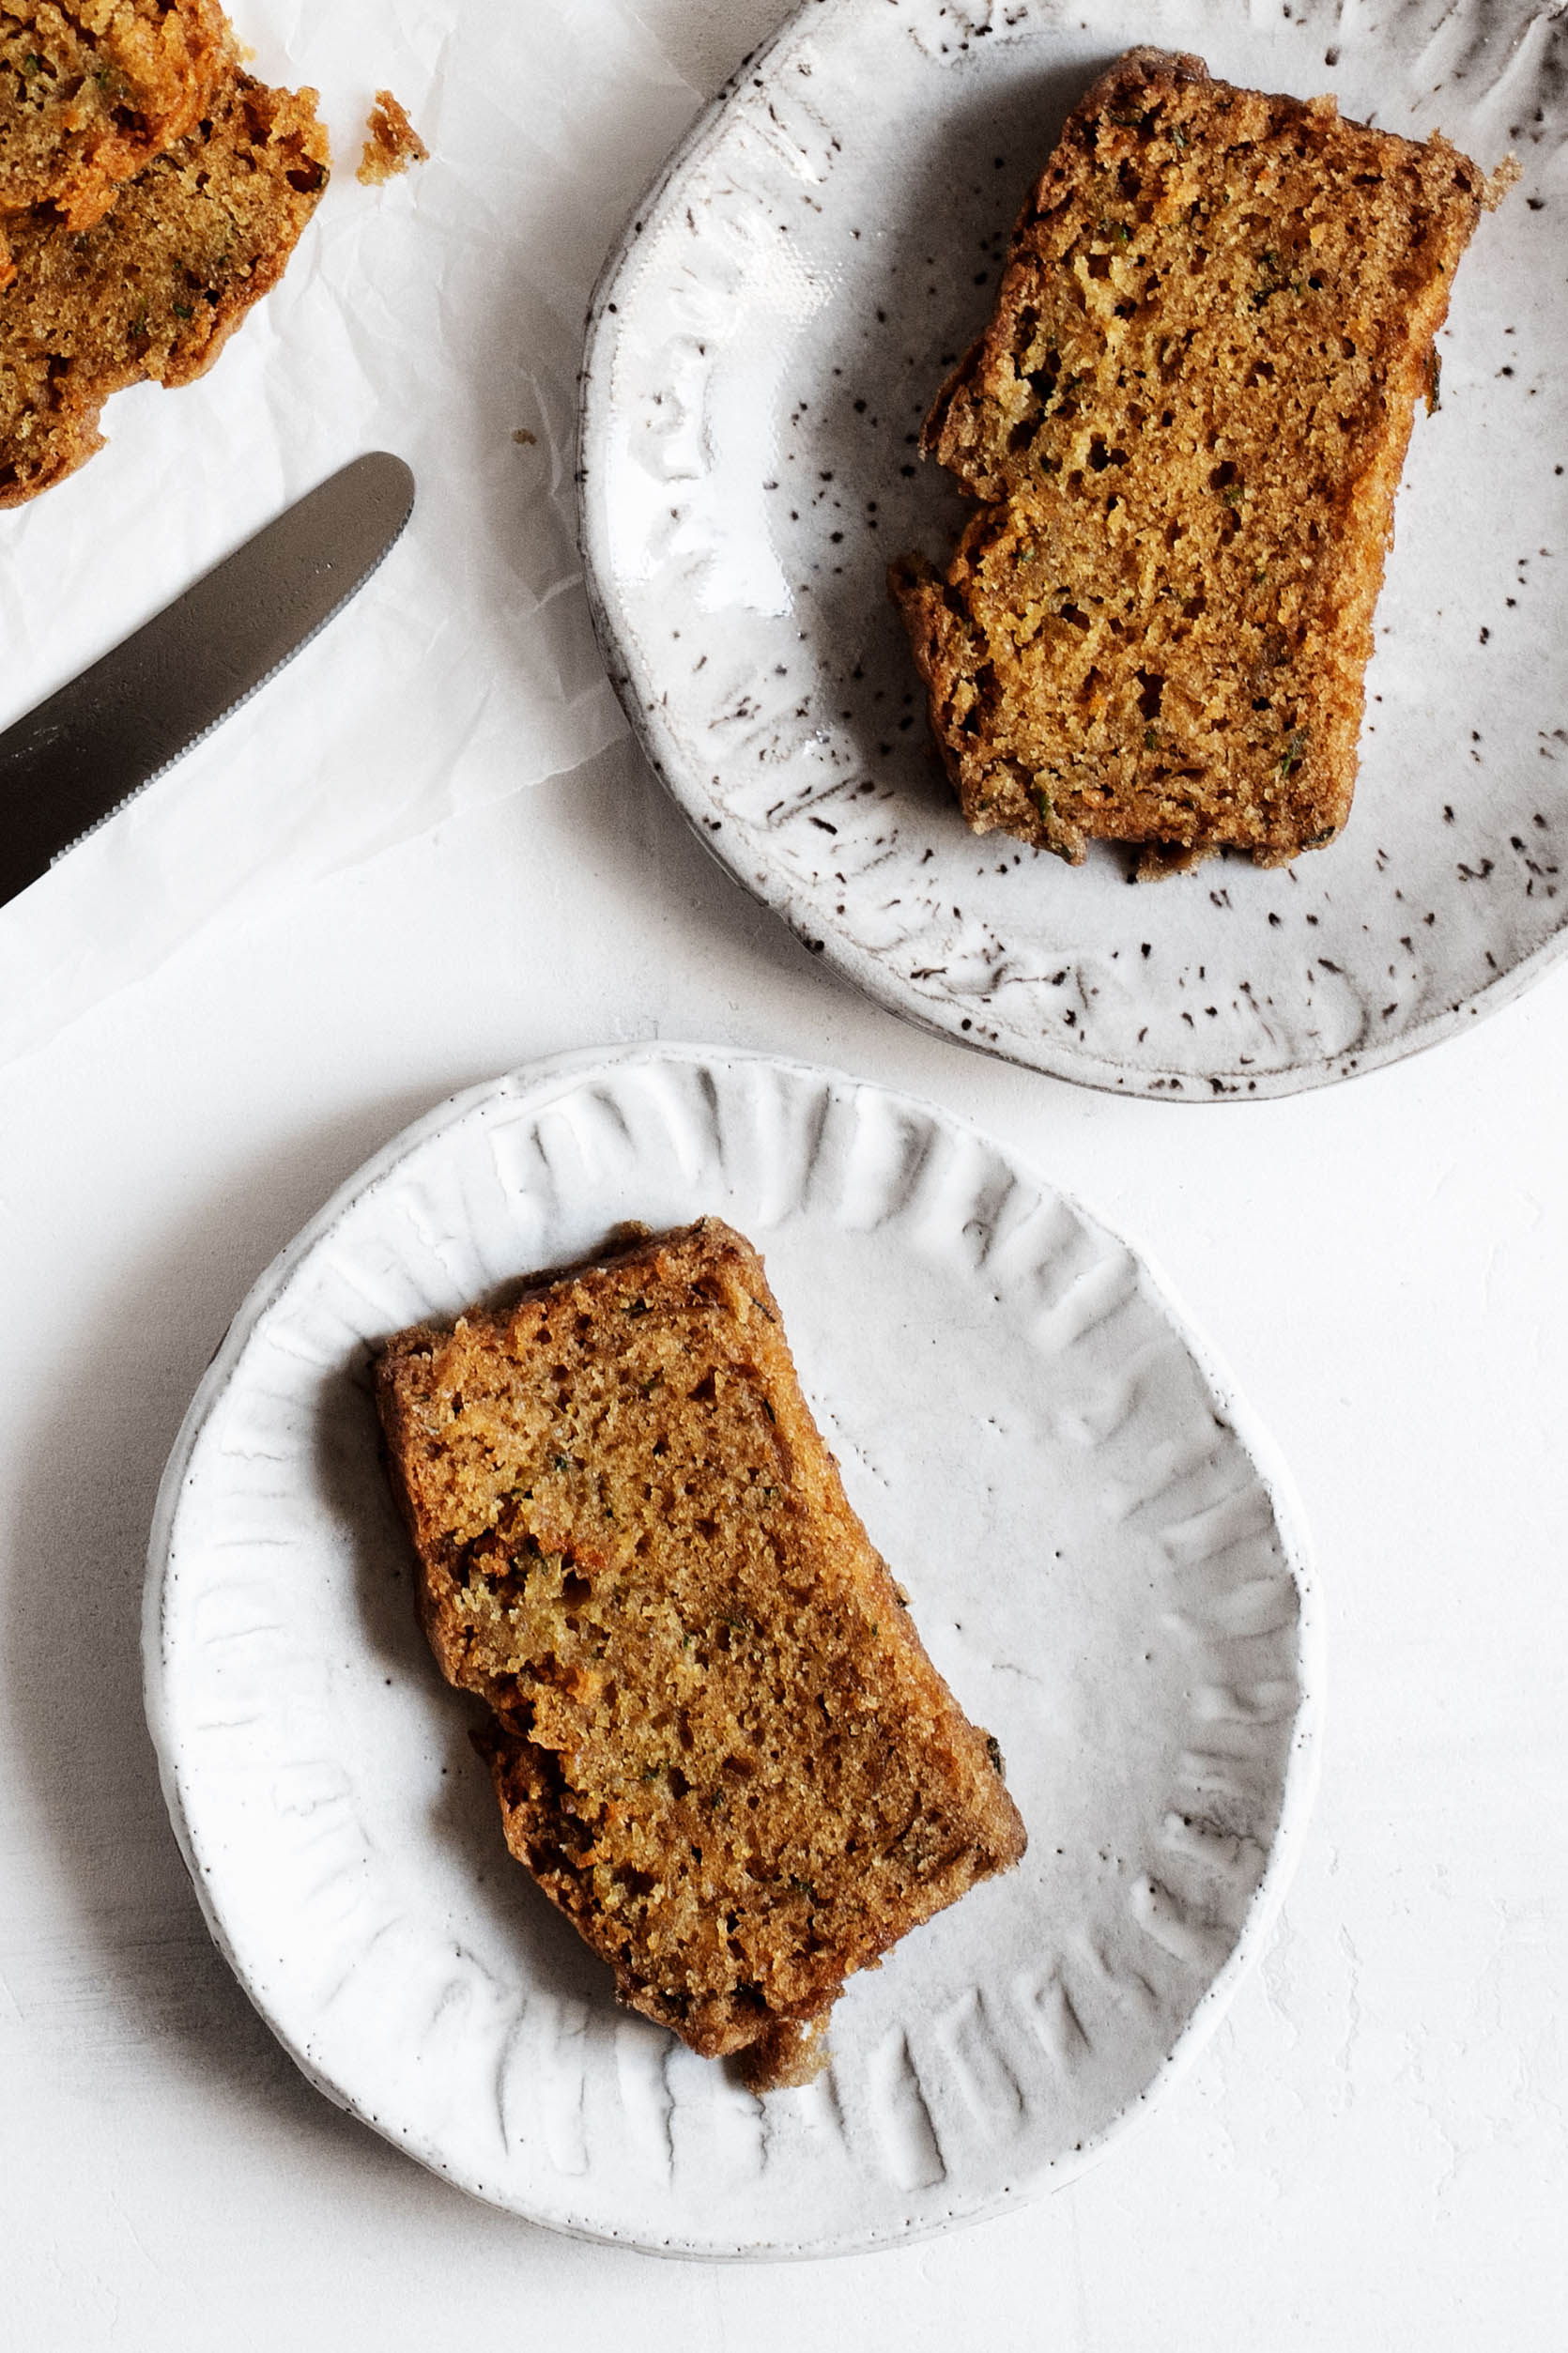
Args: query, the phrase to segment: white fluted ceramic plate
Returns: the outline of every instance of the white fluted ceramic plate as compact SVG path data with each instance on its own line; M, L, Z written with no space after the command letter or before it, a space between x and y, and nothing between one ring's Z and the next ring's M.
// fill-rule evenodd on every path
M646 200L603 278L589 322L580 438L582 538L601 644L650 760L713 852L828 961L898 1013L1019 1062L1096 1085L1176 1100L1276 1095L1344 1077L1430 1044L1514 994L1562 951L1568 910L1568 16L1530 0L1393 0L1375 9L1314 0L809 0L704 116ZM1189 877L1130 890L1122 854L1104 845L1077 871L998 837L971 838L928 745L922 696L883 580L887 561L909 547L945 557L962 505L937 468L916 464L915 435L940 380L987 318L1012 220L1068 110L1103 63L1140 41L1198 51L1226 79L1304 94L1331 89L1347 114L1407 133L1440 128L1489 167L1514 147L1524 180L1480 229L1462 268L1443 343L1443 407L1417 422L1378 623L1356 810L1340 843L1273 873L1227 857Z
M870 1085L767 1058L653 1045L540 1066L458 1099L392 1144L297 1239L247 1300L199 1392L164 1478L151 1546L145 1635L148 1710L173 1820L215 1936L260 2011L318 2086L430 2166L484 2198L565 2230L704 2255L774 2255L874 2247L987 2213L1069 2176L1124 2132L1203 2040L1276 1910L1308 1806L1319 1677L1316 1605L1282 1475L1219 1372L1134 1254L999 1146L939 1111ZM506 1854L487 1775L466 1739L470 1705L442 1685L414 1623L407 1552L379 1464L365 1367L379 1338L592 1249L623 1220L666 1227L711 1211L732 1221L763 1249L807 1390L872 1536L908 1589L920 1633L968 1712L998 1735L1031 1841L1024 1863L907 1939L882 1969L853 1979L835 2014L832 2070L808 2089L758 2099L611 1999L609 1977Z

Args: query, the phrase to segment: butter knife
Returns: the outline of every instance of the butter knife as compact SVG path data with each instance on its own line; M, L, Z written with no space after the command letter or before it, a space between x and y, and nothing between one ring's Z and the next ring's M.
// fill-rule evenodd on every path
M340 611L380 563L410 518L414 479L404 461L385 452L357 458L286 510L111 652L0 735L0 904L16 896L265 684Z

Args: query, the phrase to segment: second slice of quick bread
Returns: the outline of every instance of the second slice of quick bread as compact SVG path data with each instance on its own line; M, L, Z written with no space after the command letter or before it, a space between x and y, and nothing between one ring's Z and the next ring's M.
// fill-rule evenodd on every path
M1016 229L992 325L937 397L924 442L980 504L945 572L907 559L891 578L929 693L932 728L974 829L1006 831L1079 863L1096 837L1141 845L1145 873L1190 865L1226 846L1275 866L1334 838L1350 811L1372 623L1415 403L1435 389L1433 348L1460 256L1491 191L1479 169L1439 135L1422 145L1341 119L1332 100L1271 96L1211 80L1200 58L1135 50L1108 70L1076 107Z
M761 2089L810 2072L822 2021L848 1976L1024 1850L1024 1829L1002 1782L995 1743L969 1723L925 1653L899 1589L864 1532L803 1397L761 1258L730 1227L708 1219L533 1290L514 1310L400 1335L379 1359L377 1386L393 1480L419 1554L422 1619L443 1673L493 1712L480 1744L491 1765L510 1849L614 1972L619 1996L706 2055L744 2053L748 2079Z

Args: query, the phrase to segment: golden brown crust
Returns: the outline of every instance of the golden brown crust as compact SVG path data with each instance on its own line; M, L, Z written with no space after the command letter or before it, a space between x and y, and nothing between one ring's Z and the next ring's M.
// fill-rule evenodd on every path
M112 393L142 379L178 387L205 373L248 309L278 281L328 179L328 146L312 91L277 91L236 71L195 129L121 190L113 208L91 229L74 234L46 208L9 223L16 277L0 295L0 507L21 503L65 477L103 445L98 419Z
M479 1744L491 1765L510 1849L614 1970L619 1996L709 2056L747 2050L753 2084L798 2080L816 2064L815 2032L851 1972L1023 1851L1024 1834L987 1736L968 1722L926 1655L897 1587L866 1536L804 1400L760 1257L731 1228L709 1219L534 1291L504 1315L464 1317L450 1334L421 1330L392 1341L377 1363L377 1394L395 1486L418 1550L421 1619L446 1678L487 1700L494 1719Z
M931 724L972 827L1005 830L1079 863L1095 837L1143 845L1142 872L1172 871L1229 845L1275 865L1334 837L1349 812L1372 623L1407 438L1457 262L1488 192L1480 171L1439 135L1422 146L1339 119L1332 100L1270 96L1211 81L1200 58L1140 50L1116 62L1077 106L1019 223L991 327L939 392L924 443L980 503L945 573L906 558L889 575L930 698Z

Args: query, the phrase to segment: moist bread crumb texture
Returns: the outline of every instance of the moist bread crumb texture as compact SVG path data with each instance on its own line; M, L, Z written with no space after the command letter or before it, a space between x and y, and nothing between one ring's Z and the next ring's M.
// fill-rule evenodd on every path
M895 565L890 582L929 690L932 728L973 828L1000 829L1079 863L1096 837L1142 845L1141 874L1184 869L1228 846L1271 867L1333 839L1349 812L1373 621L1415 403L1437 390L1433 346L1460 255L1495 185L1440 135L1420 145L1340 119L1333 100L1268 96L1212 81L1199 58L1135 50L1108 71L1076 108L1016 230L992 323L938 395L923 443L980 503L945 575L915 557Z
M277 283L328 180L327 136L315 115L315 91L272 89L241 70L225 23L219 42L223 69L215 87L203 91L201 115L114 192L83 226L54 199L0 219L10 258L0 277L0 508L19 504L61 480L103 446L99 418L111 394L143 379L176 388L204 374L250 307ZM13 123L18 103L14 77L0 73L0 138Z
M72 232L91 226L109 207L120 183L193 128L223 73L238 62L229 28L217 0L0 0L0 232L6 216L49 203ZM0 285L8 274L0 256Z
M823 2056L822 2023L847 1976L1024 1851L1024 1829L1003 1784L995 1743L968 1722L923 1650L901 1594L854 1515L803 1397L760 1256L730 1227L711 1218L532 1291L513 1310L399 1335L378 1359L377 1393L392 1475L419 1554L421 1619L447 1680L488 1702L491 1722L476 1741L491 1766L509 1848L614 1972L619 1997L708 2056L735 2053L755 2089L807 2080Z

